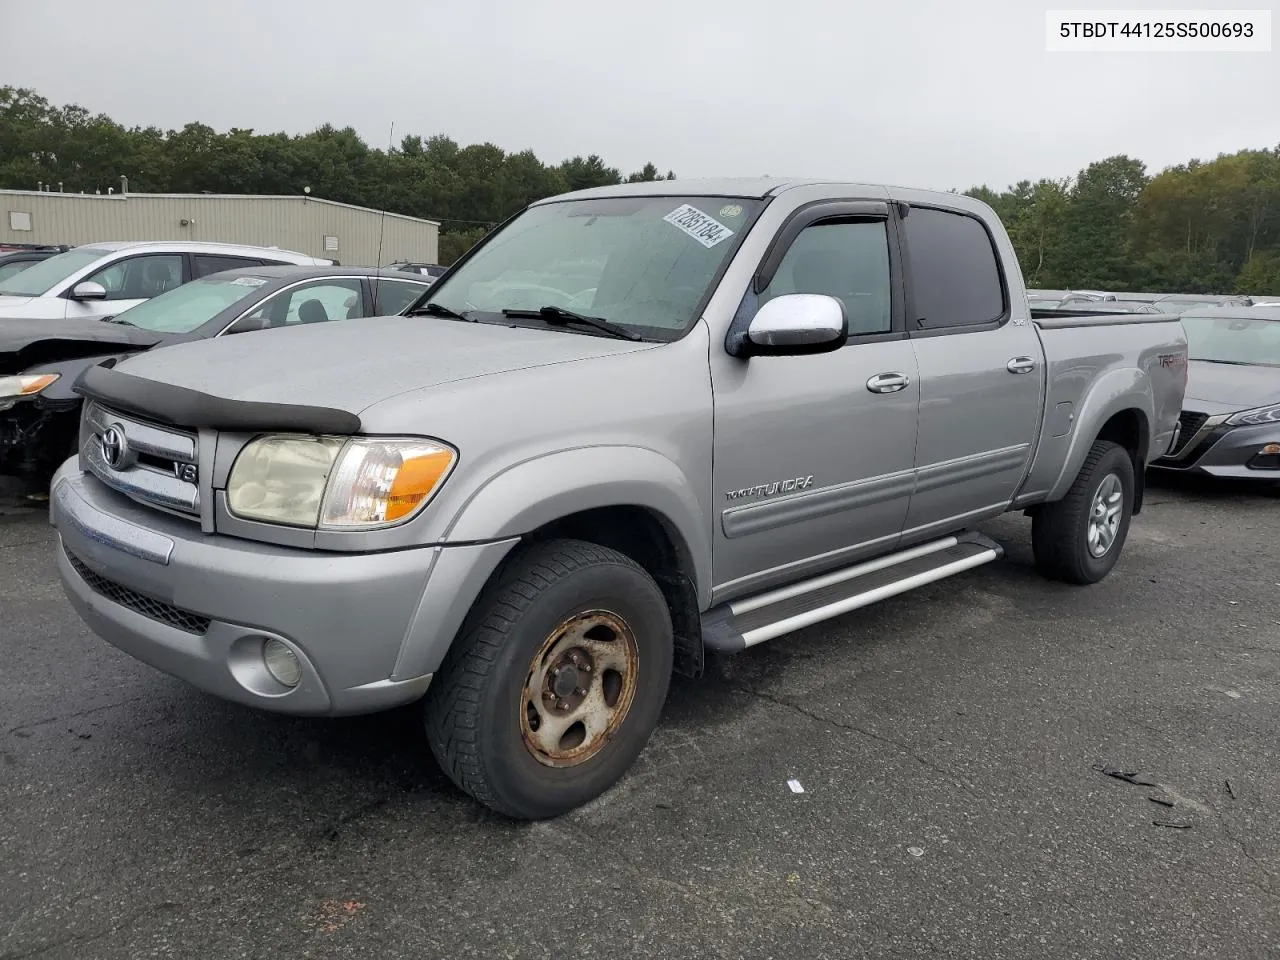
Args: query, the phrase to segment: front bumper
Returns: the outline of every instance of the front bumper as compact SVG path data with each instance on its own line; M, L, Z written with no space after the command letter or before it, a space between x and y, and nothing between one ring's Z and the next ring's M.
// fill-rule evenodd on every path
M1149 465L1158 470L1207 475L1224 478L1280 481L1280 469L1259 468L1248 465L1265 445L1280 442L1280 424L1265 424L1253 426L1233 426L1217 423L1192 438L1185 449L1175 456L1158 458Z
M338 715L374 712L421 698L478 592L515 541L358 554L338 554L271 546L224 536L206 535L192 522L140 506L81 473L72 459L53 478L50 518L58 533L57 562L65 592L80 616L99 636L138 659L222 698L278 712L311 715ZM298 685L286 689L265 670L261 645L270 637L289 645L302 665Z

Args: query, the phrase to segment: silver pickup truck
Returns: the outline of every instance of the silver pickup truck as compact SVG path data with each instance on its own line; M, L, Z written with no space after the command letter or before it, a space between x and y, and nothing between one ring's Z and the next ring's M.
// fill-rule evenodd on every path
M973 526L1012 509L1031 515L1035 560L1045 575L1079 585L1102 580L1117 562L1132 516L1141 509L1144 467L1174 444L1188 361L1180 323L1157 315L1032 317L1010 240L990 207L964 196L868 185L771 179L627 184L546 199L520 212L445 273L410 314L172 346L83 372L80 453L61 467L50 493L59 569L72 604L95 632L132 656L226 699L286 713L332 715L374 711L422 700L427 737L440 764L464 791L506 816L534 819L559 815L606 791L634 762L655 728L673 672L699 676L708 652L734 652L999 558L1003 551Z

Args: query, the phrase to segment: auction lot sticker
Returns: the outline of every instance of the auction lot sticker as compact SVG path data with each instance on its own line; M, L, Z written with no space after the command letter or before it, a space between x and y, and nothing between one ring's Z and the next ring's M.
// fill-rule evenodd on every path
M734 231L707 214L688 204L683 204L663 218L666 222L670 223L706 247L711 248L733 235Z

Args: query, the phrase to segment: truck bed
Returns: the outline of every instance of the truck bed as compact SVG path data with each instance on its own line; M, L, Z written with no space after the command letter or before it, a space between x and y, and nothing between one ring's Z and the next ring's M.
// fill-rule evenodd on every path
M1078 424L1093 424L1096 409L1104 407L1109 396L1138 390L1145 395L1147 416L1145 462L1151 462L1166 451L1179 417L1186 372L1186 334L1178 317L1165 314L1114 314L1082 313L1068 316L1069 311L1033 311L1033 321L1039 334L1045 360L1045 403L1042 431L1024 495L1032 499L1060 492L1077 470L1083 438L1078 436Z

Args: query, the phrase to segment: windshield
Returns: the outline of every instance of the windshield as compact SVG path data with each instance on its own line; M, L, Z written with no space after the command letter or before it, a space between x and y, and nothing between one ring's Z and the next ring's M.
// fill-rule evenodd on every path
M431 301L456 312L478 311L477 319L496 319L504 309L536 310L549 305L605 319L652 339L673 340L688 328L718 273L737 247L761 202L729 197L620 197L550 203L530 208L479 249L472 258L432 288Z
M159 295L117 315L117 320L159 333L180 334L192 332L233 304L252 297L267 281L260 277L240 276L230 278L215 276L194 281Z
M1190 360L1202 360L1253 365L1280 366L1280 320L1228 317L1184 317L1180 318L1187 335L1189 356Z
M106 255L111 251L91 248L77 248L34 264L14 275L0 281L0 295L33 297L43 295L75 273Z

